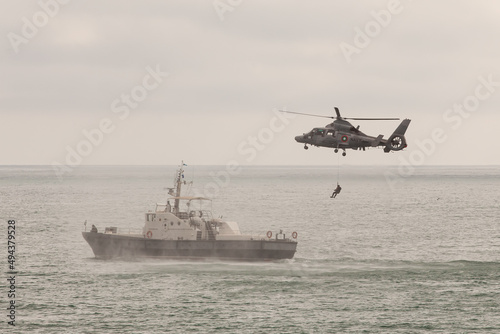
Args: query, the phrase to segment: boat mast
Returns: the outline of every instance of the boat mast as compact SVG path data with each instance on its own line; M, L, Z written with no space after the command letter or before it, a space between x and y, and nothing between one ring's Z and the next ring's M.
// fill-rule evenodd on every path
M174 205L174 212L177 213L179 212L179 201L180 203L179 197L181 196L181 192L182 178L184 172L183 168L184 164L182 160L181 165L177 173L176 180L176 192L175 197L176 197Z

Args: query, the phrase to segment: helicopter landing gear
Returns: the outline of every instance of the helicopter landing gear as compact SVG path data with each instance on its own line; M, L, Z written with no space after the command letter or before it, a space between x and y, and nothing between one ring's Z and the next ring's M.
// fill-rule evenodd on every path
M342 156L346 156L346 153L344 148L343 147L342 151L343 149ZM334 150L334 153L338 153L339 151L338 147L337 149L336 147Z
M306 145L304 145L304 149L307 150L309 147Z

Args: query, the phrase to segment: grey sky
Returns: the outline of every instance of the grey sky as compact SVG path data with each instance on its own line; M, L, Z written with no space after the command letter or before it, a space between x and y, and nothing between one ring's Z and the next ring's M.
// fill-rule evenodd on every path
M242 164L337 164L337 158L331 150L315 148L306 151L292 138L296 135L327 124L329 120L297 116L292 119L279 119L272 110L286 107L293 111L332 115L334 106L339 106L345 117L396 117L413 119L407 134L409 148L402 152L385 154L379 148L363 152L349 150L344 162L350 164L399 164L412 159L420 164L500 164L496 142L499 127L500 77L499 59L500 5L497 1L295 1L111 1L44 0L26 2L2 1L0 28L2 39L0 70L0 164L65 164L69 150L75 150L86 138L82 131L90 133L105 119L111 121L102 137L95 135L92 147L80 147L86 154L78 164L176 164L182 159L194 164L225 164L232 160ZM384 134L387 139L399 122L359 122L361 130L372 135ZM356 47L357 31L371 29L365 46ZM340 47L346 43L358 49L348 60ZM456 104L469 103L470 111L446 112ZM442 129L441 142L429 144L435 129ZM141 100L123 101L123 94L130 96L133 91ZM35 33L26 26L31 24L37 29Z

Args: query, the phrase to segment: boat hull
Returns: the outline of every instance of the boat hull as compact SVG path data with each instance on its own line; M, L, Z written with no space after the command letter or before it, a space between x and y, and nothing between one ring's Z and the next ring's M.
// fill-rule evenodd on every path
M219 259L252 261L286 259L292 259L296 251L297 242L288 240L183 240L161 240L115 234L109 234L90 232L82 232L83 237L89 244L97 258L131 258L144 257L175 258L179 259L186 258L197 259L210 258Z

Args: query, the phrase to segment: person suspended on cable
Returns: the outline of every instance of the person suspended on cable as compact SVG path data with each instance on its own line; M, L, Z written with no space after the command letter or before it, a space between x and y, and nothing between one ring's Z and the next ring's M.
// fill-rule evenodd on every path
M334 198L340 193L342 188L341 187L337 182L337 186L330 197L333 198Z

